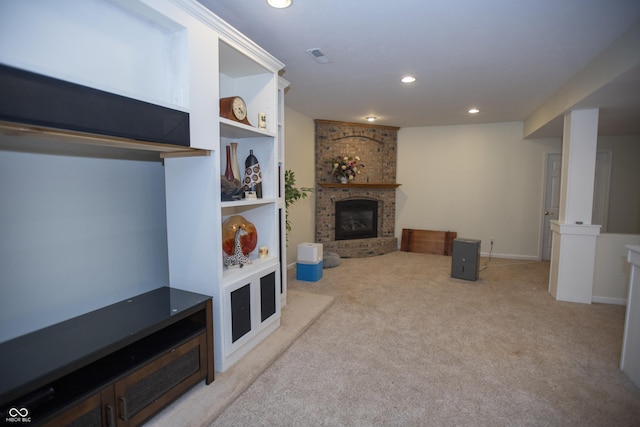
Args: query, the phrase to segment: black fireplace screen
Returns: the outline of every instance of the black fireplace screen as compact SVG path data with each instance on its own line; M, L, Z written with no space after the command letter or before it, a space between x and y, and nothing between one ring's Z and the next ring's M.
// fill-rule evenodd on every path
M335 240L344 240L368 238L373 238L377 237L378 220L378 201L361 199L355 200L347 200L336 202L335 207Z

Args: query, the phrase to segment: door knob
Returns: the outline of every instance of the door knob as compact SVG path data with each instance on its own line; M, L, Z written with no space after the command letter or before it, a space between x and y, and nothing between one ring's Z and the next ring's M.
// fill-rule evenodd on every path
M550 213L549 211L545 211L544 214L545 215L547 216L551 214Z

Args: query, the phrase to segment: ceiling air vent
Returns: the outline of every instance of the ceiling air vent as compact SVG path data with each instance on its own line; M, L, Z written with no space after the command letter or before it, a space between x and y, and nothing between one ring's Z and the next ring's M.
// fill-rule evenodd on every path
M307 52L319 63L327 63L331 62L328 57L327 58L321 50L317 48L313 48L311 49L307 49Z

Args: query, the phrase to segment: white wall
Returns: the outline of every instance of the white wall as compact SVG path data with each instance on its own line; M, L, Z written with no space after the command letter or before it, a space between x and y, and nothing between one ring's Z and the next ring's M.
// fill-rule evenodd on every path
M541 246L542 206L544 187L545 152L561 152L561 139L526 140L522 138L522 122L507 123L413 128L401 128L398 135L398 182L402 184L397 191L396 234L400 239L402 228L432 229L457 231L459 236L482 239L484 255L488 252L488 242L491 237L495 239L494 256L539 259ZM613 150L609 222L610 229L628 228L640 222L640 198L639 137L599 137L598 148ZM623 259L626 253L620 252L623 241L636 242L637 236L606 234L598 238L595 270L594 301L621 304L626 300L628 265ZM311 118L287 108L286 113L286 167L295 171L300 186L314 186L314 166L315 123ZM293 223L293 231L290 236L287 261L295 264L297 243L315 240L314 202L313 198L295 204L290 213Z
M189 102L186 80L186 64L181 54L185 47L186 37L178 26L148 7L125 2L121 3L137 10L128 12L107 2L99 0L41 0L37 1L3 0L0 4L0 62L8 65L91 87L175 108L188 106Z
M315 123L312 119L289 108L285 108L285 168L294 171L296 179L296 187L315 187ZM287 260L287 265L295 264L297 257L296 247L301 242L315 242L315 194L311 193L304 199L298 201L290 207L288 214L292 225L292 230L288 237Z
M168 284L168 271L164 184L164 172L161 163L84 158L0 151L0 342L14 337Z
M545 153L549 151L558 152L561 148L561 139L526 140L522 138L522 122L410 128L401 128L398 135L398 161L397 182L403 185L397 190L396 213L396 234L400 239L403 228L456 231L459 237L482 239L482 253L489 253L489 238L494 238L494 256L536 259L540 257L541 242L543 183Z
M640 234L640 135L629 135L631 136L598 137L598 150L609 150L613 152L608 214L607 223L607 233L634 234Z
M627 262L627 257L628 251L624 245L640 245L640 235L612 234L608 233L599 235L597 239L595 260L594 277L592 296L593 302L625 305L627 300L629 285L631 265Z

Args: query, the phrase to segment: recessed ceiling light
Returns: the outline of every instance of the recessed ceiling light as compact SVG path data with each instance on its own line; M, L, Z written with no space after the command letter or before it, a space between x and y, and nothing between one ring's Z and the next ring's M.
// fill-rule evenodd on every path
M416 78L412 76L406 76L401 79L401 81L404 83L411 83L416 81Z
M370 122L373 122L378 118L374 116L369 116L365 118L367 119L366 120Z
M475 114L479 113L480 110L476 108L472 108L468 110L468 113L471 114Z
M267 0L267 2L271 7L278 8L286 8L292 5L292 0Z

